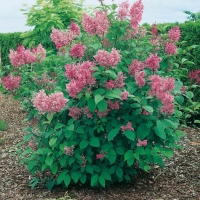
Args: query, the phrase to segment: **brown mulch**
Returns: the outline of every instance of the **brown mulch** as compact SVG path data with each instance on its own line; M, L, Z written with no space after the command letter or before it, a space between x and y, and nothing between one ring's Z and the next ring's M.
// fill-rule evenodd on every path
M172 159L166 161L166 168L162 170L156 166L148 173L141 172L140 175L130 182L124 182L105 189L93 189L88 186L71 186L70 188L66 189L59 187L54 188L50 193L44 186L37 187L33 190L28 186L31 176L27 171L25 166L19 165L15 153L15 144L22 140L24 134L23 131L24 124L22 122L24 115L23 111L20 108L20 103L8 97L1 106L0 104L0 118L9 122L9 129L6 131L0 131L0 200L4 200L33 199L33 200L58 199L65 196L63 199L89 200L139 200L187 200L200 200L200 129L187 128L183 129L186 134L180 143L184 146L182 150L176 150L175 155Z

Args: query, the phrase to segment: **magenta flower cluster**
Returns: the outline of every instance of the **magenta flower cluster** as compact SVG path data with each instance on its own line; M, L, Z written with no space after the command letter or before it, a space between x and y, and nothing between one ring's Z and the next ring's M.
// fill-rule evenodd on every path
M32 50L30 49L25 49L23 45L18 45L17 49L16 51L12 50L10 50L10 52L9 56L11 64L15 67L20 67L20 66L32 63L39 62L45 58L46 56L46 51L42 46L40 43L37 48L32 48Z
M150 57L146 59L145 63L147 68L149 68L155 71L157 71L159 67L160 61L161 63L162 57L161 59L158 55L157 57L157 54L152 54L149 56Z
M53 112L53 113L60 112L65 106L66 108L66 104L68 101L68 99L65 99L62 92L55 92L51 94L48 96L45 92L44 90L40 90L39 92L34 95L33 101L33 105L40 113Z
M83 46L81 42L78 43L73 45L70 50L69 52L70 56L75 57L81 59L82 59L82 58L84 55L84 51L86 50L86 46L84 44Z
M110 24L108 19L107 17L107 13L106 13L102 11L96 11L95 17L92 17L86 14L84 14L82 20L82 24L84 29L89 35L93 35L104 36L107 32Z
M4 86L7 90L12 91L19 88L20 87L21 77L22 76L14 76L11 74L7 75L9 76L2 77L1 81L2 81Z
M70 96L74 98L77 98L77 95L80 91L84 89L86 85L87 85L91 86L95 84L95 78L92 76L93 72L94 71L89 68L95 67L95 64L92 62L87 61L80 64L81 63L75 64L68 64L65 66L66 72L65 71L66 76L70 81L66 86L66 88Z
M175 85L175 80L174 78L166 77L161 77L158 75L153 75L149 77L150 82L149 85L151 86L151 90L149 91L149 95L151 96L155 96L160 100L162 104L161 111L162 112L166 114L172 114L174 111L174 96L169 93L174 89Z
M200 69L198 70L194 70L190 71L188 76L190 80L196 84L199 84L200 82Z
M110 53L106 51L102 50L98 50L97 55L94 56L94 59L95 57L97 63L100 65L105 67L108 68L110 67L115 68L118 63L120 62L121 58L120 52L114 48L113 48L111 52Z

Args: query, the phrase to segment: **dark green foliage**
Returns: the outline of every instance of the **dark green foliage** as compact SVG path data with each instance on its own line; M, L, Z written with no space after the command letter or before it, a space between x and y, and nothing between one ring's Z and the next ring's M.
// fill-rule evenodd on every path
M4 131L8 130L8 122L1 120L0 121L0 131Z
M21 32L16 32L12 33L0 33L0 46L1 56L1 60L3 65L7 65L10 64L9 58L8 55L10 51L10 49L16 49L18 45L18 44L22 44L23 40L20 36L21 34Z

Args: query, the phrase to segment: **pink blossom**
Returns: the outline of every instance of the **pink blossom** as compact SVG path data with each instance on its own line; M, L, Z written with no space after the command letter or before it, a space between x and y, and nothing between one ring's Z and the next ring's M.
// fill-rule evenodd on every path
M37 150L37 146L34 140L32 138L30 141L29 139L28 145L32 150L36 151Z
M141 88L142 87L145 85L145 75L146 75L144 71L139 71L141 72L137 72L135 75L136 84Z
M157 36L158 34L157 24L155 22L151 27L151 34Z
M107 33L109 26L109 21L105 12L100 11L96 11L95 17L94 18L86 14L83 15L82 22L83 27L86 32L90 35L96 35L103 36Z
M64 98L63 93L61 92L57 92L50 94L52 95L47 96L44 90L40 90L39 92L34 95L33 101L33 105L36 109L42 113L49 112L59 112L65 107L66 103L68 100Z
M147 140L142 140L138 139L137 147L138 145L139 147L142 146L146 146L147 144Z
M77 36L76 33L71 30L67 30L66 32L58 30L59 29L52 28L52 32L50 36L52 40L55 44L57 49L59 49L67 46L71 44L71 43L76 37Z
M90 68L94 67L96 65L94 63L87 61L86 62L75 64L68 64L64 67L66 67L66 73L65 73L68 79L71 80L67 85L66 83L66 88L70 96L74 98L77 98L77 94L87 85L91 86L95 84L95 78L92 76L93 72Z
M122 21L126 19L127 18L130 5L127 0L123 1L120 5L119 3L118 16L121 21Z
M174 78L170 78L168 77L164 78L157 75L153 75L149 77L149 80L152 81L148 84L151 86L151 90L149 91L149 95L152 96L156 96L161 102L162 103L161 112L168 114L172 114L174 111L174 106L173 101L174 103L174 98L170 93L174 88L175 87L174 82L175 82Z
M106 111L102 112L98 110L99 111L95 111L97 112L97 116L101 118L107 116L110 110L110 109L107 108Z
M80 28L77 24L72 21L71 20L70 29L76 36L79 36L80 34Z
M121 59L121 55L120 55L119 51L114 48L113 48L110 54L109 52L102 50L98 50L96 57L95 55L94 57L98 63L98 64L107 68L111 67L114 68L115 68L118 63L119 63Z
M139 31L138 29L139 32L138 32L140 36L141 37L142 37L146 36L147 30L145 27L139 27Z
M82 108L83 113L88 117L86 118L92 119L92 117L93 119L92 114L87 106Z
M115 88L123 88L125 86L125 82L124 81L126 78L122 72L120 72L119 71L118 76L115 81Z
M82 45L82 44L80 41L79 43L72 46L69 52L72 57L76 57L80 59L83 57L85 49L86 49L86 46Z
M105 153L103 152L99 153L101 154L96 154L96 159L100 159L105 157Z
M82 162L81 167L85 167L87 163L87 161L86 157L82 154L81 156Z
M126 130L134 130L134 128L132 126L131 122L128 122L126 126L121 126L121 131L124 132Z
M176 27L171 28L168 33L168 38L175 42L177 42L180 38L180 34L181 34L180 30L178 26L174 26Z
M2 81L4 86L7 90L12 91L19 88L20 87L21 77L22 76L14 76L11 74L7 75L9 76L2 77L1 81Z
M187 90L185 86L182 86L181 89L182 94L185 94ZM200 82L200 78L199 76L199 80Z
M142 114L146 116L150 114L149 112L143 109L142 112Z
M74 149L75 147L74 146L70 147L66 147L68 146L64 147L64 150L66 155L73 156L74 154Z
M190 71L188 76L190 80L196 84L199 84L200 82L200 69L198 70L194 70Z
M156 71L157 69L158 71L159 65L160 61L161 63L162 58L158 57L157 54L152 54L148 57L150 58L147 58L145 62L147 67L152 69Z
M166 54L171 55L178 53L177 52L177 47L173 44L175 43L170 42L166 44L165 49Z
M150 39L151 44L154 46L159 47L161 44L161 36L159 35L154 35L156 36L152 36Z
M132 63L133 64L129 65L129 74L132 74L130 75L135 76L136 73L143 70L144 68L144 63L135 59L134 60L133 58Z
M134 34L137 34L138 30L138 25L142 18L143 11L144 9L144 5L143 5L141 0L139 0L135 2L131 7L129 12L130 16L130 22L131 26L134 30Z
M121 100L127 100L129 93L129 91L128 93L125 89L121 94L120 96Z
M108 80L110 81L105 82L104 87L110 89L116 88L115 87L115 82L112 80Z
M117 111L120 107L118 101L112 102L114 101L107 100L108 108L112 110L117 109Z
M82 109L79 108L75 106L74 106L70 108L69 107L69 111L68 115L73 118L77 120L78 119L79 119L82 113Z
M44 48L43 48L41 44L36 48L31 49L33 50L27 49L25 49L23 45L18 45L17 49L16 51L12 50L10 50L10 52L9 56L11 64L15 67L19 67L19 66L28 64L36 62L40 62L42 60L46 57L46 52Z

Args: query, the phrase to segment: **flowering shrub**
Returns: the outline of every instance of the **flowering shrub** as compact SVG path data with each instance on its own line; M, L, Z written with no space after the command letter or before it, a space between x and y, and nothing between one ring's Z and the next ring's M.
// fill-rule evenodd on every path
M85 32L80 34L78 25L72 23L65 32L53 29L51 37L60 51L65 54L57 57L59 65L54 69L56 86L52 89L42 88L37 83L38 78L29 78L34 86L32 93L26 93L25 87L27 79L23 80L21 84L24 92L20 93L30 99L28 106L28 119L38 118L37 128L26 128L27 134L24 139L27 143L27 148L20 153L21 162L25 163L29 172L36 176L36 171L43 172L48 171L51 175L47 183L49 190L55 185L61 184L67 186L71 183L85 183L89 180L92 187L100 185L104 187L114 182L120 182L124 180L129 180L137 173L138 167L146 171L150 170L153 163L164 167L163 157L171 158L174 148L180 148L176 144L182 133L178 129L178 119L181 115L176 106L175 97L180 97L182 84L178 79L172 78L173 74L169 71L175 59L174 54L165 51L165 46L168 41L175 43L180 35L178 28L172 29L165 38L160 38L159 46L151 45L151 39L157 34L155 26L151 37L143 35L138 27L144 7L141 0L137 0L131 7L127 2L121 3L118 12L116 12L117 5L106 6L102 3L101 8L95 12L94 17L83 15L82 25ZM44 73L38 70L42 67L46 68L45 60L41 63L37 63L31 68L35 73L30 73L30 77L36 74L40 76ZM25 74L27 66L23 66L24 71L19 73ZM49 71L48 75L53 79Z

